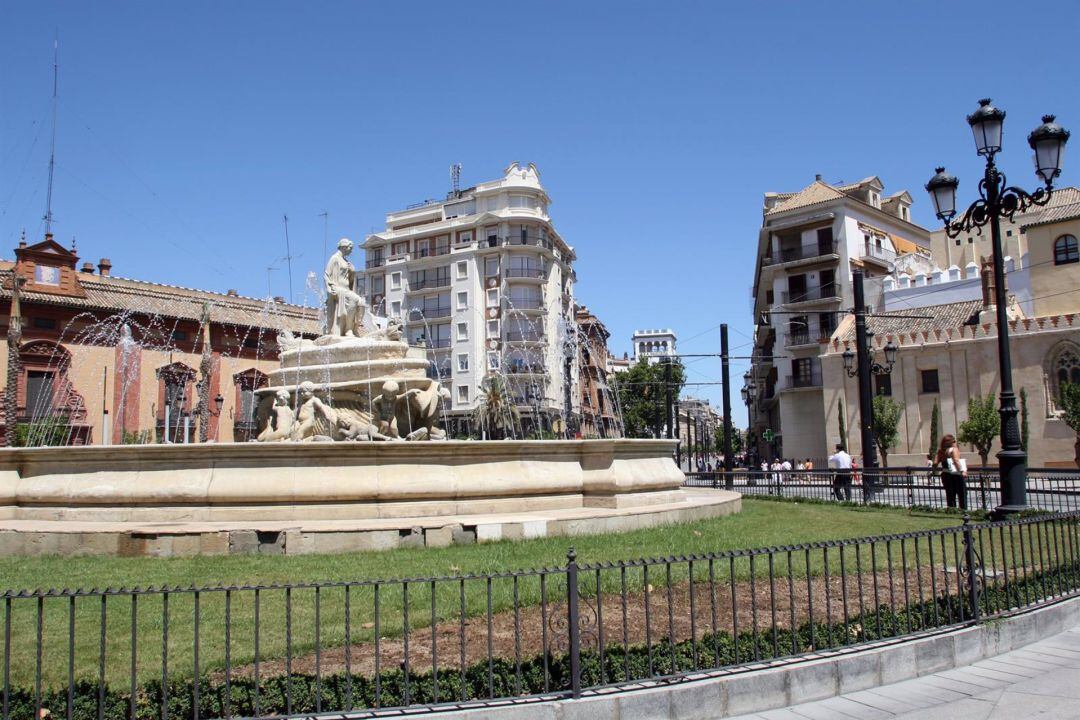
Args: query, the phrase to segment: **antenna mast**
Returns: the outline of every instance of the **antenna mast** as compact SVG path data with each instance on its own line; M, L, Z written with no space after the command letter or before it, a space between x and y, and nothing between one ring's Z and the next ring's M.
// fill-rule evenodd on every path
M288 303L293 303L293 288L292 265L292 260L288 230L288 220L287 215L283 215L284 227L286 246L286 254L285 258L287 262L288 266L289 288Z
M450 167L451 185L451 197L456 198L460 196L460 180L462 168L462 163L455 163Z
M324 211L318 215L323 218L324 222L323 254L322 259L325 263L327 259L328 224L328 211Z
M58 83L58 36L54 40L54 82L52 98L52 134L48 178L46 211L44 217L46 235L50 234L53 217L51 207L55 161Z

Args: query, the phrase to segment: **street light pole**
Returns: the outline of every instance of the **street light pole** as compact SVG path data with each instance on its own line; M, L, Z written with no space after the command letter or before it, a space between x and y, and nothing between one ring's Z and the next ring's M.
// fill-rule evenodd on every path
M1000 422L1001 450L998 454L1001 489L1001 503L993 513L998 518L1020 512L1028 507L1026 490L1027 457L1021 443L1016 400L1013 388L1008 324L1006 282L1000 224L1000 217L1012 217L1033 207L1047 205L1053 193L1053 181L1060 175L1062 154L1070 134L1050 115L1042 116L1043 123L1028 135L1028 142L1033 151L1037 175L1045 185L1030 193L1018 187L1008 185L1005 176L996 166L995 157L1002 147L1002 134L1005 112L993 106L990 99L982 99L978 109L966 118L975 138L977 153L986 158L983 178L978 187L980 198L972 203L960 218L955 220L957 179L940 167L925 187L932 197L937 217L944 222L947 236L953 239L989 224L991 233L995 308L1000 385Z
M729 473L733 468L732 435L729 369L729 351L728 328L727 324L721 324L721 351L723 393L722 397L723 429L724 470Z
M878 465L877 452L873 429L873 407L872 403L873 393L871 385L871 363L868 345L863 277L863 271L856 268L853 272L853 286L858 386L860 414L860 432L863 460L864 486L875 484Z

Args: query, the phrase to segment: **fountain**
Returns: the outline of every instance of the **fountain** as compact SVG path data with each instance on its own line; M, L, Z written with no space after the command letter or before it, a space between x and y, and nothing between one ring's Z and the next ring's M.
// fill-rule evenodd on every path
M279 368L269 373L268 386L258 389L257 436L252 442L13 448L0 450L0 555L78 553L164 556L256 552L301 553L332 552L616 531L737 512L741 496L724 491L692 492L681 489L684 477L673 461L675 440L545 440L449 441L438 422L449 393L427 373L429 362L422 350L409 348L399 319L374 316L353 288L352 243L344 238L327 265L324 284L325 334L313 339L280 333ZM113 323L123 366L132 337L126 322ZM570 335L560 340L575 353L575 338Z

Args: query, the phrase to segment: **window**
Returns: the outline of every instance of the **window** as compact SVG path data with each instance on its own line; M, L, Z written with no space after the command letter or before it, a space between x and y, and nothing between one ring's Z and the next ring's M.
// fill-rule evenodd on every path
M56 267L44 265L37 265L35 268L35 282L40 284L51 285L60 285L60 269Z
M875 375L875 395L882 396L891 397L892 395L891 375L886 374L884 375Z
M384 287L385 277L382 275L372 277L371 282L371 290L373 295L382 295L384 292Z
M936 393L940 392L939 387L938 369L920 370L921 380L921 392L925 394L932 393Z
M176 329L172 331L171 337L174 342L183 342L188 340L188 333L183 330Z
M497 307L499 303L498 302L498 290L493 288L486 291L486 303L487 307Z
M1008 237L1012 237L1013 233L1013 231L1011 230L1007 230L1006 232L1006 236Z
M489 352L487 358L488 356L488 367L489 371L496 372L500 369L500 355L496 352Z
M821 338L830 338L836 329L836 315L833 313L819 313L818 318Z
M469 400L469 391L468 386L458 385L457 388L457 399L459 403L467 403Z
M488 247L496 247L498 243L498 230L497 226L490 226L484 229L484 234ZM497 259L491 258L495 260L497 266Z
M499 257L489 257L485 259L485 277L497 277L499 274Z
M457 366L459 372L468 372L469 368L469 354L458 354L458 361Z
M1056 239L1054 245L1054 261L1055 265L1060 265L1080 262L1080 249L1077 238L1072 235L1063 235Z
M473 230L463 231L458 233L457 238L457 244L471 244L473 240Z
M1051 382L1054 402L1060 405L1062 388L1066 383L1080 383L1080 349L1068 342L1063 349L1058 352L1051 369Z
M968 244L973 244L973 239L972 237L968 237L967 242L968 240Z
M391 289L395 290L399 290L401 286L401 272L395 272L391 274Z
M955 245L959 247L961 244L961 237L960 239L959 237L955 239Z
M799 358L792 361L792 370L791 387L812 387L815 383L813 362L812 358Z
M401 242L396 242L392 244L391 255L395 256L407 254L409 245L408 241L403 241Z
M464 261L456 263L457 279L466 279L468 276L468 263Z
M393 301L391 306L392 310L391 315L393 317L400 317L401 313L401 301Z
M55 330L57 327L57 322L55 318L33 317L33 328L38 329Z
M464 341L468 339L468 323L457 323L457 341Z
M53 387L54 373L50 371L32 371L27 372L26 401L25 412L27 416L35 417L49 414L53 401Z
M464 310L468 308L468 292L457 292L457 310Z
M828 254L833 252L833 230L831 226L830 227L822 228L817 230L817 240L819 252L822 254Z
M488 320L487 323L487 337L492 338L497 338L499 335L499 324L498 320Z

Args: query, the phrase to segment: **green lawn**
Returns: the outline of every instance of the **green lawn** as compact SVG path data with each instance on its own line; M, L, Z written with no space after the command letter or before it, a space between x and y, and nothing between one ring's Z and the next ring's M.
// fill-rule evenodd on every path
M256 583L351 582L565 566L567 547L574 545L581 563L712 552L946 527L958 524L957 517L892 510L850 508L745 499L742 512L730 517L625 533L383 552L315 556L241 556L167 559L129 558L0 558L0 587L6 589L232 585ZM543 596L551 603L566 597L564 575L549 576L542 593L538 576L457 582L392 584L381 587L379 616L373 586L320 589L318 630L323 648L344 645L347 602L352 642L371 641L377 629L382 638L402 635L404 596L408 594L408 628L418 628L461 617L483 615L489 606L496 612L538 604ZM96 678L102 641L106 647L106 674L111 682L125 682L132 663L132 599L126 595L108 598L103 631L101 598L47 598L42 605L43 671L47 684L65 682L70 630L75 627L75 677ZM193 673L195 599L191 593L170 593L167 608L161 594L140 597L135 611L137 673L143 680L161 676L162 650L167 648L170 676ZM198 604L200 671L224 666L226 605L228 601L231 663L249 662L254 658L255 594L249 591L200 593ZM311 652L315 641L316 593L311 588L291 591L263 590L259 596L259 654L263 660L285 655L285 607L291 607L293 653ZM12 682L30 683L36 666L37 602L31 598L12 601ZM638 567L626 573L630 591L667 584L664 569L654 568L647 577ZM717 565L718 581L743 580L751 575L748 559ZM607 572L601 581L605 593L618 592L618 572ZM884 563L885 548L879 546L874 554L864 550L860 560L869 569L872 556ZM670 576L672 584L687 580L688 566L676 564ZM817 554L808 565L811 575L821 574L824 564ZM805 577L807 568L796 554L791 574ZM704 578L709 568L702 562L694 567L695 580ZM768 568L760 558L752 574L761 578ZM832 572L839 570L835 554L828 561Z

